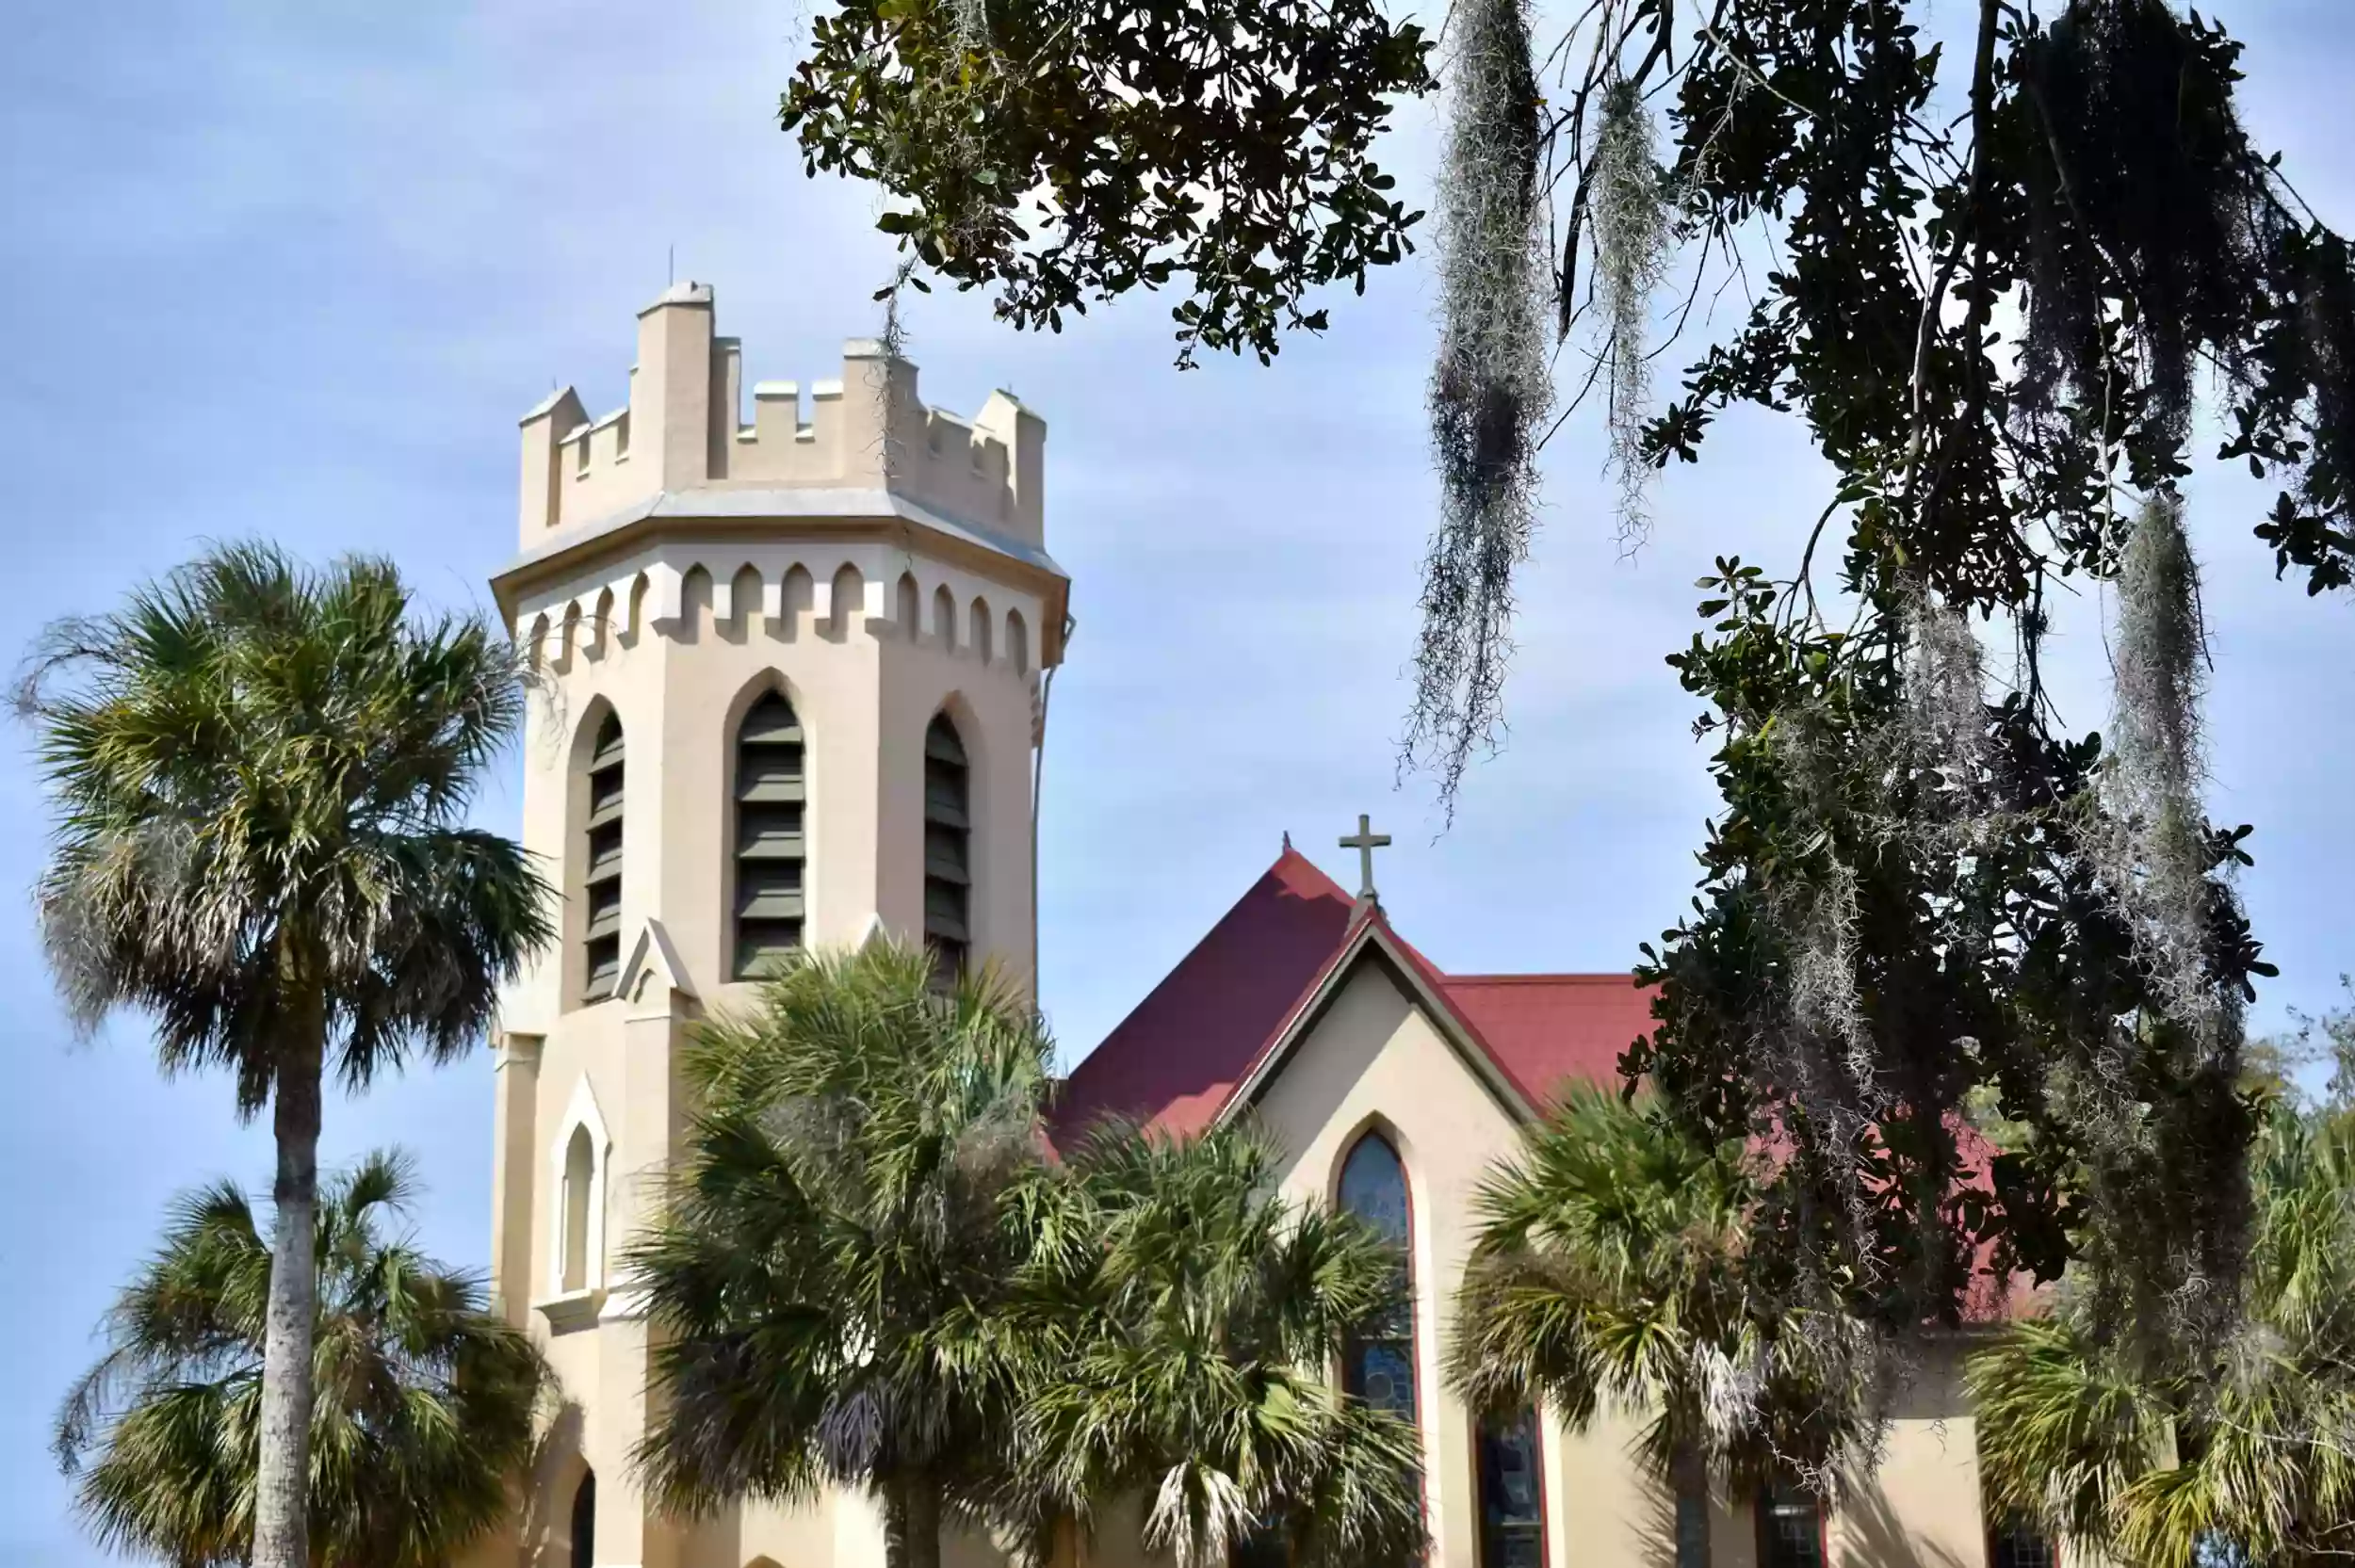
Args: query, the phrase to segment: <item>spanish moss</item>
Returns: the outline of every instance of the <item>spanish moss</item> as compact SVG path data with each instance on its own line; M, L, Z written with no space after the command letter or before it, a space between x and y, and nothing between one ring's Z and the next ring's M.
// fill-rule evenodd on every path
M2188 1027L2212 1035L2219 1022L2208 952L2208 913L2213 894L2201 791L2205 768L2201 718L2203 647L2196 564L2183 526L2180 500L2154 493L2141 509L2120 560L2110 757L2102 778L2110 830L2103 839L2105 879L2130 910L2137 951L2169 1016Z
M2112 729L2087 843L2099 880L2116 902L2148 988L2149 1007L2115 1026L2087 1060L2055 1076L2055 1099L2086 1131L2087 1176L2100 1218L2084 1239L2096 1317L2136 1336L2196 1349L2216 1344L2233 1323L2246 1239L2245 1112L2235 1094L2243 1033L2243 995L2216 951L2218 915L2237 916L2237 904L2212 844L2200 795L2204 772L2201 705L2205 685L2197 567L2176 496L2153 493L2141 507L2119 564Z
M1647 478L1651 466L1643 452L1644 428L1651 412L1648 331L1651 295L1665 274L1670 235L1662 176L1654 155L1651 122L1636 86L1622 79L1610 86L1604 103L1585 198L1595 238L1597 295L1607 334L1609 466L1617 479L1619 533L1623 548L1633 549L1648 534Z
M1456 14L1461 30L1454 70L1453 109L1437 204L1441 339L1429 397L1441 513L1426 559L1415 698L1405 750L1406 759L1433 764L1450 815L1460 776L1474 747L1497 737L1502 684L1511 651L1512 575L1529 553L1538 491L1535 432L1550 403L1535 173L1540 134L1527 11L1521 0L1472 0Z
M2262 252L2280 244L2281 217L2268 202L2229 97L2235 46L2157 0L2094 0L2072 5L2024 53L2026 101L2050 155L2029 188L2030 282L2025 386L2027 406L2040 408L2060 378L2090 407L2115 406L2125 389L2112 382L2119 334L2134 346L2138 383L2159 426L2179 440L2188 427L2192 355L2204 345L2227 342L2249 313ZM2123 298L2135 307L2121 318L2106 302Z

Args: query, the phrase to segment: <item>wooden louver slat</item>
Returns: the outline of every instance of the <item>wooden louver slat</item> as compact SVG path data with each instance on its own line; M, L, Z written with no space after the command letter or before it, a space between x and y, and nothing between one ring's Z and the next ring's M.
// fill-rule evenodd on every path
M592 1003L610 998L619 980L622 910L625 767L624 735L617 714L608 713L592 750L585 779L587 800L583 849L583 1000Z
M967 754L950 719L941 713L928 726L924 752L924 934L934 952L938 976L945 983L965 967L970 948L969 775Z
M773 691L757 701L739 723L735 740L733 825L734 894L730 914L733 930L732 977L739 979L755 978L802 946L805 911L804 884L808 853L804 732L785 695Z

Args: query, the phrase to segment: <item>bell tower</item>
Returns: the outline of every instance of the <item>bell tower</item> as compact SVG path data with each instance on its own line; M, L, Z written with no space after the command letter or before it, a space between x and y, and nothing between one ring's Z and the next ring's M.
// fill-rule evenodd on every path
M1044 547L1044 422L1003 391L967 421L920 402L915 367L872 340L846 343L838 379L744 383L738 341L716 335L712 289L685 283L641 312L626 405L594 419L567 387L523 417L518 553L491 587L537 674L524 749L523 840L561 895L560 943L504 997L496 1059L494 1283L503 1312L542 1338L567 1401L518 1529L493 1555L540 1568L734 1568L760 1552L798 1565L869 1560L881 1538L856 1499L681 1526L647 1509L627 1462L644 1418L648 1325L617 1266L684 1123L674 1058L698 1016L751 1001L753 977L792 948L855 944L878 929L931 942L945 964L996 960L1027 986L1035 976L1032 758L1042 736L1041 678L1061 660L1069 582Z

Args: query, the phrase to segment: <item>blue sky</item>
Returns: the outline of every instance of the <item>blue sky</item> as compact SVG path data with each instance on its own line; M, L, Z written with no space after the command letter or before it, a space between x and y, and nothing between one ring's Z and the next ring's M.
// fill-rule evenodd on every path
M436 601L475 605L512 545L516 416L562 380L600 412L621 401L635 312L677 273L711 283L754 378L831 375L841 338L868 333L889 257L866 190L806 181L771 116L792 58L797 9L702 1L379 5L232 0L200 8L127 3L20 8L0 67L0 445L14 487L0 649L12 656L52 615L99 608L209 539L268 533L308 555L384 550ZM1722 422L1702 464L1667 477L1650 546L1620 559L1589 421L1552 449L1545 530L1528 575L1508 748L1469 776L1456 826L1442 837L1427 787L1392 785L1416 580L1433 499L1419 411L1431 338L1425 274L1409 266L1337 305L1332 334L1288 348L1279 364L1172 372L1163 304L1142 300L1041 339L999 329L977 299L934 297L911 319L928 397L966 413L1003 383L1049 420L1049 545L1073 574L1079 631L1055 693L1042 858L1044 996L1069 1056L1092 1044L1275 855L1283 831L1344 875L1333 840L1367 810L1397 836L1381 876L1393 916L1440 964L1459 970L1618 969L1682 907L1710 790L1665 653L1691 632L1692 580L1720 550L1786 565L1827 490L1795 427L1747 413ZM91 1324L147 1246L170 1194L214 1174L267 1175L264 1135L235 1124L223 1080L159 1081L136 1021L76 1045L54 1005L30 920L43 810L21 730L0 751L0 976L15 998L0 1024L10 1090L0 1108L0 1565L91 1562L43 1446L54 1400L92 1353ZM2214 792L2219 815L2258 823L2247 902L2283 977L2264 990L2259 1023L2330 1005L2355 954L2344 894L2355 873L2344 805L2355 769L2355 606L2279 585L2248 531L2265 498L2246 481L2204 475L2191 492L2215 646ZM2355 225L2355 175L2346 159L2355 31L2338 0L2217 6L2249 45L2245 111L2322 213ZM396 1142L423 1157L432 1188L417 1226L441 1256L479 1263L487 1251L491 1078L483 1059L330 1107L329 1158ZM2099 605L2068 607L2055 657L2072 720L2101 721ZM1419 174L1435 110L1407 108L1394 162ZM483 815L512 823L505 774Z

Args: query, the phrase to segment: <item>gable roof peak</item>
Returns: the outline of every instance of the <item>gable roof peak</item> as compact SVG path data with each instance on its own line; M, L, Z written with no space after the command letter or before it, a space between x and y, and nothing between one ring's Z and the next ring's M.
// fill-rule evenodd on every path
M1370 946L1385 952L1427 1011L1526 1106L1541 1105L1569 1077L1615 1081L1619 1054L1649 1026L1649 994L1626 975L1453 977L1442 971L1396 931L1387 909L1358 900L1290 843L1288 834L1276 858L1162 979L1070 1075L1057 1099L1055 1125L1068 1133L1105 1114L1120 1114L1179 1137L1208 1128L1316 1009L1317 1000Z

